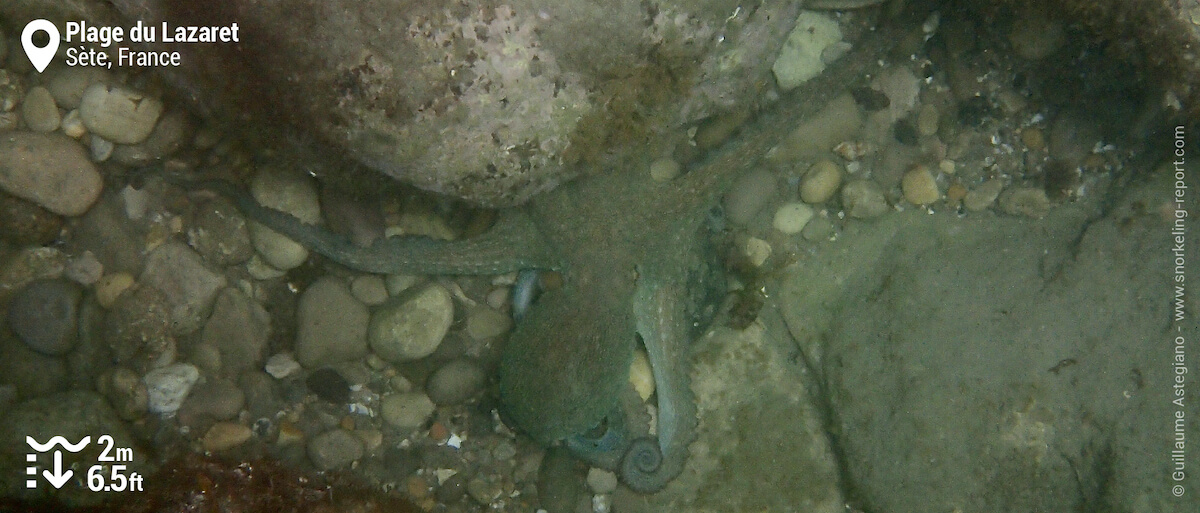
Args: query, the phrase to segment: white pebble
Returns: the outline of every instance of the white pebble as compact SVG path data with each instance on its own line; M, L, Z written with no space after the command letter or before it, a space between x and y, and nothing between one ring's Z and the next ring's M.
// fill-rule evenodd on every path
M746 242L743 248L743 253L751 264L757 267L762 265L770 256L772 249L769 243L762 239L751 237Z
M82 120L77 109L69 111L63 118L61 122L61 128L63 133L71 138L78 139L87 134L86 128L83 124Z
M89 139L89 146L91 159L96 162L104 162L110 158L115 148L114 143L98 135L93 133Z
M198 369L194 366L186 363L172 365L152 370L143 377L143 381L146 385L149 399L148 404L149 411L156 413L172 413L178 410L190 392L192 387L200 377Z
M806 224L812 219L814 212L812 208L805 204L800 202L790 202L783 205L776 211L773 222L773 227L777 230L785 234L791 235L800 233Z
M652 372L652 368L645 350L638 348L635 352L632 360L630 364L629 381L643 401L647 401L653 395L656 386Z
M300 364L294 359L290 353L278 353L268 358L264 366L264 371L276 379L282 379L293 374L301 369Z

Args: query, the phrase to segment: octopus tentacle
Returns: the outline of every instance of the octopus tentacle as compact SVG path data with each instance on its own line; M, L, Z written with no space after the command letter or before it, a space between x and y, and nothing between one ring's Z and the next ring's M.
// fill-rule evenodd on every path
M227 197L250 219L282 234L313 251L353 269L365 272L389 274L421 274L488 275L533 268L550 269L558 268L560 264L547 247L536 228L524 212L513 210L505 213L493 228L481 236L452 241L443 241L422 237L393 237L377 240L369 247L356 246L348 239L313 225L307 224L284 212L261 205L245 190L221 179L193 182L167 177L170 181L185 188L210 190Z
M684 289L680 284L653 273L644 273L634 298L634 309L638 332L642 335L647 351L656 385L658 417L656 438L644 437L633 441L623 458L620 470L622 480L633 490L647 494L659 490L681 473L688 456L689 445L696 439L697 415L695 399L690 387L690 359L688 355L687 318L682 297Z

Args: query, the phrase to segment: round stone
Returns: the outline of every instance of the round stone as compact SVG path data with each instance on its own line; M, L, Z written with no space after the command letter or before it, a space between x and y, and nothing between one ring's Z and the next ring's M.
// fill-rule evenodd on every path
M597 494L604 494L614 492L618 483L616 475L610 471L594 467L588 470L586 481L590 489Z
M917 119L917 128L919 133L923 136L931 136L937 133L939 126L939 114L938 109L934 106L929 104L925 104L918 110Z
M245 403L245 393L231 381L226 379L209 379L208 381L195 385L183 403L179 412L180 422L186 424L193 424L197 419L209 418L221 421L234 419L242 409Z
M785 234L792 235L800 233L806 224L811 220L814 215L813 209L804 203L798 202L789 202L781 206L776 212L773 221L773 227L777 230Z
M97 302L104 308L111 308L121 294L135 283L134 277L128 273L122 272L116 272L103 275L94 285Z
M111 75L106 69L97 67L75 67L70 66L56 69L46 86L58 105L66 109L77 109L80 105L83 96L88 87L94 83L111 81Z
M289 353L278 353L268 358L264 366L264 371L276 379L283 379L302 369L300 365Z
M800 195L803 201L810 204L819 204L828 201L836 192L842 181L842 170L840 165L828 160L822 160L811 166L801 182Z
M390 425L402 430L411 430L421 427L431 416L435 410L435 406L431 399L425 394L420 392L408 392L385 395L381 402L381 410L382 418Z
M351 283L351 290L355 297L367 305L372 306L376 306L385 302L389 297L386 285L383 278L377 275L363 275L354 278Z
M469 399L482 389L485 379L484 373L481 367L472 360L460 359L450 362L439 369L429 378L426 388L429 397L435 404L444 405L450 405L459 404Z
M207 452L218 452L234 448L248 441L252 436L252 431L248 426L235 422L219 422L212 425L201 439L201 446Z
M629 381L642 399L644 401L648 400L654 393L656 385L654 380L651 366L646 352L639 348L634 352L634 356L630 364Z
M127 420L136 420L145 414L148 408L148 392L145 384L137 373L125 367L117 367L111 371L102 375L98 381L98 390L105 396L121 418Z
M354 298L343 281L330 275L317 280L307 288L301 297L297 309L297 321L296 358L304 367L317 368L333 363L351 360L363 357L367 351L366 335L370 314L366 306Z
M88 131L84 125L77 109L69 111L62 119L61 124L62 133L74 139L78 139L84 136Z
M96 134L92 134L88 139L89 147L89 154L91 159L96 162L103 162L108 160L111 156L115 148L115 143Z
M871 180L861 179L848 182L842 189L841 195L843 204L849 216L862 219L877 217L887 212L889 207L884 194L880 186Z
M1020 187L1007 190L999 197L999 207L1001 211L1011 215L1017 215L1034 218L1041 218L1047 215L1051 207L1050 201L1046 194L1044 189L1031 187Z
M976 212L986 210L992 206L1003 189L1004 185L1002 180L993 178L985 182L979 186L967 192L963 198L963 205L967 210Z
M497 337L509 331L513 324L511 317L491 308L480 307L471 311L467 320L467 332L474 340L483 341Z
M58 129L62 119L54 100L50 93L45 87L38 86L30 89L26 94L23 100L21 112L22 117L31 131L44 133L51 132Z
M918 165L907 172L902 179L901 186L905 199L915 205L929 205L939 200L941 195L935 179L930 171L926 166Z
M134 144L142 142L150 135L163 111L163 103L159 100L137 91L121 86L112 86L102 83L92 83L83 93L79 107L81 119L90 132L118 144Z
M28 347L40 353L53 356L65 354L73 348L77 340L78 324L78 307L82 294L81 288L76 284L63 280L38 280L31 283L19 291L9 305L8 316L9 324L13 331Z
M189 364L177 364L151 370L143 378L148 394L148 409L154 413L172 413L178 411L194 385L200 377L198 369L194 366Z
M77 216L86 212L98 198L103 186L103 179L78 141L57 133L43 134L28 132L11 132L0 135L0 188L14 195L28 200L56 214L67 216Z
M679 175L682 169L680 163L670 158L665 158L654 161L650 166L650 174L653 180L660 182L669 182Z
M329 470L345 466L361 458L364 453L364 446L362 440L351 432L344 429L335 429L315 436L309 442L307 448L308 456L316 468L320 470Z
M378 308L371 317L369 335L371 348L383 359L396 363L422 358L434 352L450 328L454 315L453 301L449 292L439 285L433 284L406 298L396 298Z

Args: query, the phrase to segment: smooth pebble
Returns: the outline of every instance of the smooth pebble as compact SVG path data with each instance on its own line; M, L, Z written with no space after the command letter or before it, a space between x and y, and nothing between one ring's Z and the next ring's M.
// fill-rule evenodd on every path
M499 336L509 331L514 324L511 317L491 308L479 307L471 311L467 320L467 332L474 340L485 341Z
M902 179L901 186L905 199L915 205L929 205L939 200L941 195L935 179L930 171L926 166L918 165L906 172Z
M31 131L44 133L51 132L58 129L62 119L54 100L50 93L45 87L38 86L30 89L26 94L23 100L21 114L26 124Z
M967 192L963 199L963 205L967 210L976 212L986 210L992 206L1004 188L1004 181L994 178L987 181L975 188Z
M361 439L348 430L342 429L334 429L313 437L309 442L307 448L307 453L314 466L319 470L329 470L345 466L361 458L364 453L364 445Z
M473 397L483 386L485 379L483 369L474 361L467 359L458 359L450 362L438 369L428 380L426 388L430 399L437 405L450 405L459 404Z
M367 352L366 335L370 314L366 306L353 297L343 280L330 276L325 276L312 283L301 296L297 309L297 336L295 348L295 357L304 367L317 368L331 363L352 360L365 356Z
M90 85L83 93L79 106L81 119L89 131L115 143L124 144L135 144L144 141L153 130L164 108L162 101L145 94L122 86L112 86L98 82Z
M88 139L89 149L89 154L91 159L96 162L103 162L108 160L111 156L115 148L115 144L111 141L93 132Z
M87 130L81 118L77 109L69 111L62 119L61 124L62 133L74 139L79 139L87 134Z
M103 275L94 286L97 302L104 308L111 308L121 294L135 283L134 277L128 273L122 272L116 272Z
M745 242L743 246L743 253L751 264L756 267L762 266L771 255L772 249L769 243L762 239L754 237L749 237Z
M354 278L351 283L351 291L357 299L369 306L376 306L385 302L389 296L385 282L383 278L377 275L362 275Z
M381 306L371 315L369 337L371 347L381 358L396 363L422 358L434 352L450 328L454 315L453 301L449 292L443 286L432 284L409 297L395 298Z
M244 371L256 368L263 362L271 329L271 319L264 307L236 287L227 287L218 294L213 304L212 313L202 329L200 341L204 344L218 349L223 372L227 376L235 376Z
M436 406L426 394L419 392L406 392L386 395L381 400L381 413L383 420L392 426L402 430L411 430L421 427L432 415Z
M647 353L643 348L637 348L634 353L633 358L630 364L629 381L643 401L647 401L653 395L656 386Z
M179 411L180 421L185 424L191 424L199 418L206 417L220 421L229 420L237 416L245 404L245 393L231 381L226 379L209 379L208 381L196 384L185 399Z
M268 358L264 366L264 371L276 379L282 379L293 374L301 369L300 364L294 359L290 353L278 353Z
M8 306L8 323L14 333L30 348L40 353L53 356L65 354L75 346L77 335L79 303L82 297L82 289L74 283L63 280L39 280L30 283L19 291Z
M679 175L682 169L680 163L670 158L664 158L653 161L650 166L650 175L652 179L658 182L669 182Z
M780 232L789 235L800 233L806 224L811 220L814 215L813 209L806 204L799 202L790 202L782 205L776 212L773 221L773 227Z
M836 192L842 181L842 171L841 166L829 160L822 160L812 165L804 176L801 182L800 195L803 201L810 204L819 204L828 201Z
M248 426L235 422L217 422L209 428L201 439L201 445L205 452L217 452L227 450L241 445L247 441L253 436L253 432Z
M103 179L78 141L57 133L44 134L29 132L11 132L0 135L0 181L0 188L14 195L28 200L59 215L76 216L83 214L95 203L103 187Z
M615 473L602 469L593 467L589 469L586 480L589 487L595 494L606 494L615 491L618 483Z

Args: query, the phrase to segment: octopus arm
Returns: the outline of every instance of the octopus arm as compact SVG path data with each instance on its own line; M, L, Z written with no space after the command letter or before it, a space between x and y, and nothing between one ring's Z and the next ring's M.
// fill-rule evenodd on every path
M643 337L656 385L658 413L657 437L643 437L632 442L621 463L620 478L633 490L644 493L651 493L660 490L681 473L688 458L689 446L695 440L697 424L695 399L690 387L690 362L687 318L683 301L684 287L672 280L649 276L640 283L634 299L634 311L638 331Z
M560 266L526 214L518 209L505 212L490 231L477 237L451 241L445 241L422 237L395 236L378 240L369 247L358 247L348 239L314 225L304 223L290 214L261 205L245 190L225 181L215 180L193 182L167 179L185 188L211 190L229 198L246 217L288 237L313 251L358 271L387 274L462 275L488 275L532 268L553 269Z

